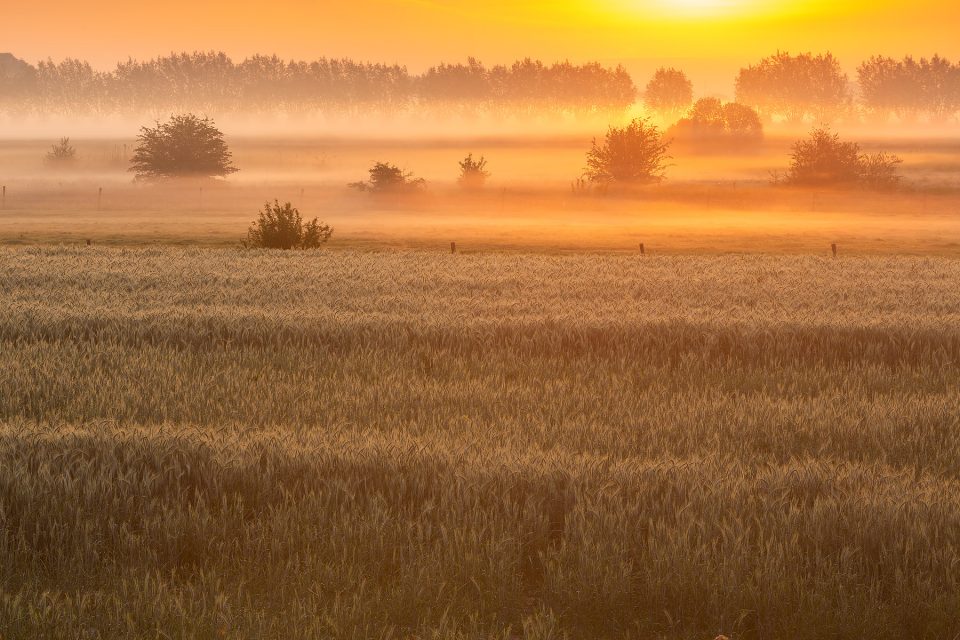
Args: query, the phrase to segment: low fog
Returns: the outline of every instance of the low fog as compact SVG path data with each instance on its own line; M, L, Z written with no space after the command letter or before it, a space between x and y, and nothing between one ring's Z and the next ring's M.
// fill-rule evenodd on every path
M329 247L442 247L455 240L465 250L510 249L636 251L641 242L650 252L826 251L833 242L854 253L957 253L960 248L956 211L960 202L960 104L926 94L912 97L904 85L960 69L945 59L870 58L850 77L830 55L775 56L740 70L731 99L700 95L682 70L663 66L649 77L632 77L623 67L530 61L490 68L475 60L437 66L415 75L401 67L324 59L306 64L259 56L237 63L212 52L125 63L101 72L79 60L31 64L8 54L0 56L0 80L7 89L0 104L0 182L5 189L0 217L0 242L25 244L47 242L238 244L264 201L292 202L307 217L319 217L337 230ZM237 172L221 178L136 181L129 167L142 130L180 112L208 117L222 133ZM897 180L884 190L851 185L783 184L798 143L823 126L864 155L889 159ZM638 119L656 130L666 145L661 177L643 184L584 182L588 153L596 141ZM424 184L415 194L367 194L347 185L363 181L377 162L393 165ZM801 82L773 84L763 73L772 65L803 69L820 84L814 97ZM480 188L465 189L459 180L460 164L469 155L486 160L488 176ZM71 151L65 162L51 157L55 146L65 144ZM884 85L881 77L896 77L897 87Z

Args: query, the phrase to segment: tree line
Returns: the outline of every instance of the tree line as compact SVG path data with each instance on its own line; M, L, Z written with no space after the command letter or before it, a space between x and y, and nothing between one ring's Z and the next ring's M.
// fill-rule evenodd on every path
M192 111L227 113L237 112L330 113L377 112L390 113L433 108L470 114L492 113L507 115L516 113L611 114L625 110L636 101L636 88L629 74L621 67L609 68L596 63L578 65L567 62L548 64L530 58L489 68L471 57L466 63L436 65L418 76L402 66L323 58L313 61L285 61L276 56L257 55L236 63L223 52L175 53L147 61L127 60L110 71L99 72L84 60L40 61L35 67L8 54L0 54L0 111L15 113L108 114L112 113L155 114Z
M669 120L686 113L693 103L694 87L683 70L659 68L641 93L624 67L606 67L598 63L574 64L567 62L549 64L530 59L489 67L471 57L464 63L437 65L420 74L411 74L404 66L323 58L313 61L285 61L276 56L255 55L236 64L223 52L175 53L147 61L128 60L105 72L94 70L89 63L76 59L40 61L35 67L8 54L0 54L0 113L108 114L113 113L161 115L191 111L226 113L249 112L301 114L314 113L336 114L430 112L446 115L530 116L548 114L617 116L632 106L640 93L647 108ZM858 65L854 80L844 73L838 59L829 53L822 54L778 52L740 70L735 79L735 103L752 108L762 120L817 123L860 120L943 123L960 113L960 65L940 56L896 59L876 55Z

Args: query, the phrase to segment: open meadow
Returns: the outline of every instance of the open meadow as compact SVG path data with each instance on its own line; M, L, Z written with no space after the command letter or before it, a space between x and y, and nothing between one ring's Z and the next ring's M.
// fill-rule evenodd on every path
M409 248L442 249L454 240L463 251L492 250L550 252L635 252L642 241L648 251L674 254L733 253L826 254L834 241L849 255L930 255L960 257L960 142L955 138L911 138L864 141L864 150L886 149L902 156L903 189L875 192L861 189L795 188L771 183L788 164L794 136L771 136L757 149L709 153L679 147L671 152L666 182L602 194L576 193L570 186L582 173L590 136L545 137L354 139L239 138L232 147L239 171L227 181L169 181L157 184L135 184L124 159L133 147L133 139L76 139L77 162L68 169L51 168L42 162L50 140L0 140L0 180L7 192L0 213L0 244L25 245L50 244L165 245L239 246L264 200L291 201L308 219L317 216L334 227L331 249ZM427 181L423 192L403 198L377 196L348 189L348 183L364 179L372 162L393 162ZM487 157L491 176L484 190L468 193L456 185L457 161L469 152Z
M438 250L245 251L237 248L105 247L0 247L0 638L526 638L751 639L948 640L960 636L960 264L952 258L899 256L554 254L508 251L450 255Z

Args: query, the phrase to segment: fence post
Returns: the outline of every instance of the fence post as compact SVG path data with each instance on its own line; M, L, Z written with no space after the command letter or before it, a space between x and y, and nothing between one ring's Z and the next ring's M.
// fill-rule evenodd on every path
M98 192L97 209L98 211L102 210L102 194L103 190L102 187L99 187Z
M645 248L644 243L641 242L639 245L639 250L641 255L645 255Z
M456 252L456 244L455 242L451 242L450 244L450 248L451 254L455 254Z
M838 251L836 242L831 244L832 254L835 259L836 259Z

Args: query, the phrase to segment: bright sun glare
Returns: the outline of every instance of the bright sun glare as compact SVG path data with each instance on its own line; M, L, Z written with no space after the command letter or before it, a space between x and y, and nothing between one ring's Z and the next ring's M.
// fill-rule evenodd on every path
M655 15L690 18L703 18L736 15L741 15L757 8L757 4L752 0L620 0L620 4L634 13L651 14Z

